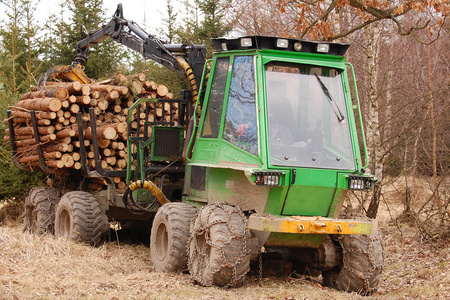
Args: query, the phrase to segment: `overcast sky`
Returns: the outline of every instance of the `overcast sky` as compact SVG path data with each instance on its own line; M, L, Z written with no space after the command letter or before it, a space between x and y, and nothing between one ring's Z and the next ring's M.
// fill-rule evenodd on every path
M103 6L106 11L106 17L109 19L114 13L119 3L123 3L123 11L125 19L134 21L143 27L147 28L149 34L156 34L158 29L162 28L162 20L167 13L166 11L167 1L165 0L103 0ZM45 21L51 13L57 13L59 10L59 3L65 0L40 0L35 16L35 21L44 23ZM5 6L0 3L0 20L4 20L6 16L5 13ZM173 7L181 7L182 0L170 0Z

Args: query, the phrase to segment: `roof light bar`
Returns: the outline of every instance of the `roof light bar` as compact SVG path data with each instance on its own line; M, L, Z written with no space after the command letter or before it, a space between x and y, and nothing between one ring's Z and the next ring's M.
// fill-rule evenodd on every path
M256 49L266 49L288 51L292 52L313 53L318 53L322 54L343 56L349 47L349 44L345 44L322 42L307 41L289 38L261 36L243 36L245 37L226 39L228 38L213 38L212 41L217 51L221 52L224 51L230 51Z

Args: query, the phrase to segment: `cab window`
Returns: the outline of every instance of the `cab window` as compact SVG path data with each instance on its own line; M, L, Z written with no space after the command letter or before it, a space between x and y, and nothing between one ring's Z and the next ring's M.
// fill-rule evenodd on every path
M233 65L230 86L227 103L223 139L252 154L257 156L258 148L256 109L255 83L254 64L253 56L236 56L234 60Z

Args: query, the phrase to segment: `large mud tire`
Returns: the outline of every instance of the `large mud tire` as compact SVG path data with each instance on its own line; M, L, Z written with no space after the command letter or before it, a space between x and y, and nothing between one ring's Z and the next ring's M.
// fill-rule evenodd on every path
M248 244L250 237L246 218L239 208L230 205L217 203L205 206L199 212L191 222L189 248L188 247L189 255L188 266L191 275L196 282L203 286L210 286L233 287L243 284L245 280L245 276L249 270L250 266L250 250Z
M56 208L55 219L55 237L62 237L76 242L89 244L94 246L99 244L102 236L108 229L108 223L107 218L101 211L98 203L91 193L80 191L72 191L63 195Z
M342 291L352 292L356 292L363 295L369 295L376 291L381 276L383 265L383 250L380 237L376 235L348 235L341 236L336 239L339 243L343 256L343 260L341 264L333 269L322 272L324 285L329 286Z
M42 234L44 232L54 234L55 210L55 206L59 199L59 192L53 188L47 187L36 187L31 189L29 195L25 200L25 204L23 218L24 227L23 230L25 232Z
M150 239L150 250L152 263L155 270L161 272L173 272L182 271L187 269L187 245L189 238L190 223L197 210L195 207L186 203L176 202L172 203L168 203L160 207L153 221Z

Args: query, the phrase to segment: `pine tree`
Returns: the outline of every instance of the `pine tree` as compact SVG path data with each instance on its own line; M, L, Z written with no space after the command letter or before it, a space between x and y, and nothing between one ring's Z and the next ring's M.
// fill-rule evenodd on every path
M45 58L46 56L46 67L59 64L66 65L71 63L76 53L76 44L83 39L86 33L93 32L99 29L111 19L105 17L105 11L103 8L103 0L71 0L68 2L62 3L59 15L52 15L46 26L48 33L46 37ZM111 39L107 38L98 44L90 48L85 72L91 79L98 79L107 77L115 73L121 66L123 59L126 55L123 48ZM69 13L65 12L67 7Z
M40 62L38 58L39 49L36 35L38 28L34 23L34 14L37 2L26 0L2 0L2 3L6 5L7 9L6 13L7 19L2 26L0 32L0 64L2 67L0 70L0 117L2 120L6 118L6 111L9 106L17 102L20 94L30 89L30 85L35 84L36 73L40 66ZM0 144L0 200L11 197L17 201L22 193L28 190L30 186L42 183L42 174L23 171L15 167L12 162L11 154L9 144ZM3 136L5 132L6 125L2 121L0 124L0 139L3 140Z

